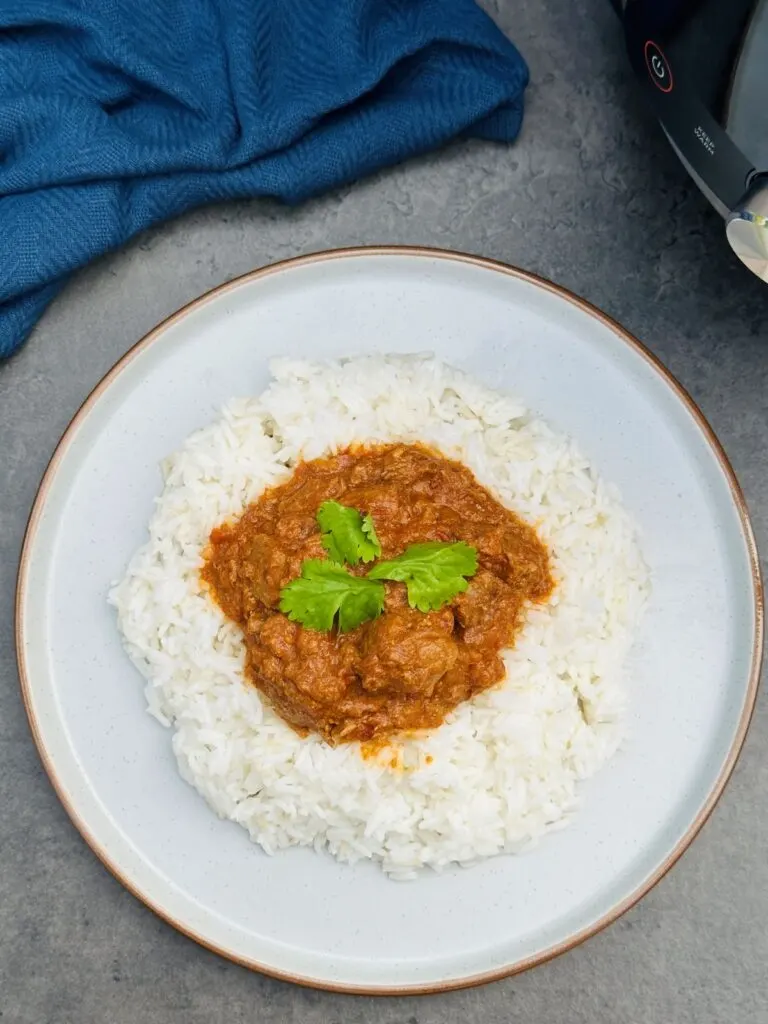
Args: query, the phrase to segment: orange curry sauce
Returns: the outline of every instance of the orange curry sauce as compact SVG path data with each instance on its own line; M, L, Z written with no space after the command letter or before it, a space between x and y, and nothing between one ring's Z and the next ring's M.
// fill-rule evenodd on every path
M246 674L284 720L302 735L315 731L331 744L352 741L381 743L399 732L437 727L455 706L504 679L501 651L513 644L528 602L545 602L553 588L549 555L533 528L499 503L464 466L418 444L391 444L373 447L353 447L332 456L301 463L287 482L265 492L237 521L212 531L201 575L219 606L243 631L247 651ZM423 613L408 606L405 584L387 581L385 613L348 633L320 633L290 621L278 608L281 588L300 575L304 559L326 557L315 513L325 500L334 500L372 516L385 559L401 554L410 543L463 540L478 549L478 570L466 591L438 611ZM371 565L351 569L365 574Z

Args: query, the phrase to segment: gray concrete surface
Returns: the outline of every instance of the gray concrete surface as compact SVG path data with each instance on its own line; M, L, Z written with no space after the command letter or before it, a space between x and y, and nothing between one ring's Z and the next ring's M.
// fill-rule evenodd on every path
M253 267L295 254L357 243L417 243L470 250L543 273L600 305L648 343L693 393L726 446L747 494L761 546L768 551L768 289L745 273L725 248L722 225L688 181L638 97L624 62L617 25L605 0L496 0L489 8L529 58L533 80L524 132L514 149L464 142L292 211L260 201L206 209L150 233L74 277L21 353L0 368L0 1015L1 1024L193 1024L300 1021L310 1024L498 1024L509 1021L546 1021L550 1024L757 1024L768 1021L768 711L762 698L745 751L720 807L691 850L657 889L610 929L548 966L481 989L437 997L374 1000L306 991L247 972L201 949L158 920L106 873L70 824L49 786L32 745L18 693L12 634L13 578L26 517L47 459L71 415L99 378L130 345L164 316L201 292Z

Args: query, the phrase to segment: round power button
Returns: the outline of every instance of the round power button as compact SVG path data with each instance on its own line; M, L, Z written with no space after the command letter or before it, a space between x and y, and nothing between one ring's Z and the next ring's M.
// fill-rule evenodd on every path
M668 93L672 91L673 85L673 76L668 62L662 50L655 42L649 40L645 43L644 50L645 61L652 82L663 92Z

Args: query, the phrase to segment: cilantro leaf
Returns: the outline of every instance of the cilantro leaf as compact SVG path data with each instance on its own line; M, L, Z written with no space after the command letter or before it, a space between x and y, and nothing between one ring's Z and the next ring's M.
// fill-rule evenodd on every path
M356 565L361 561L369 563L381 554L381 549L370 514L363 517L359 511L331 500L323 503L318 510L316 517L322 532L322 543L331 560L339 564L345 563Z
M373 520L370 514L366 514L363 518L362 523L362 530L373 548L373 558L380 557L382 549L374 526ZM364 558L362 560L367 561L373 560Z
M311 559L304 561L300 577L292 581L281 590L279 608L288 618L316 631L331 631L337 616L340 632L347 632L382 613L386 593L383 584L361 577L354 576L345 568L330 561Z
M380 562L368 574L368 578L374 580L386 579L404 582L407 588L409 605L423 612L439 609L468 587L467 578L477 573L477 550L463 541L454 543L442 542L430 542L411 545L400 555L393 559Z

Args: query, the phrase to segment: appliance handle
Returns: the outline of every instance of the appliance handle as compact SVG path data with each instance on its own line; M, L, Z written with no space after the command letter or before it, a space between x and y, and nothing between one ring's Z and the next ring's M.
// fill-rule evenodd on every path
M660 24L658 0L627 0L624 9L623 20L627 50L634 69L644 86L656 115L673 143L698 177L721 204L729 211L738 209L757 175L756 169L717 122L688 84L675 78L675 68L654 36ZM680 6L661 2L666 8Z

